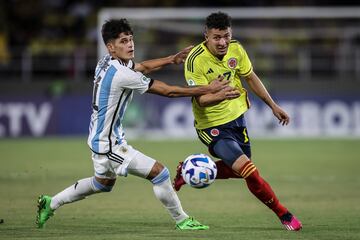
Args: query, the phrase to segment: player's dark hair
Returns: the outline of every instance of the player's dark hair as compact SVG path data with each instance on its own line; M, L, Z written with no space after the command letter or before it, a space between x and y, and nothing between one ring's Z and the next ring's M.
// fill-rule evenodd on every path
M133 34L132 28L127 20L128 19L122 19L114 20L114 19L106 21L103 25L101 31L103 40L105 44L114 39L118 38L119 34L123 33L131 35Z
M205 24L207 29L217 29L224 30L231 26L231 18L228 14L218 11L220 12L213 13L209 15L206 19L206 24Z

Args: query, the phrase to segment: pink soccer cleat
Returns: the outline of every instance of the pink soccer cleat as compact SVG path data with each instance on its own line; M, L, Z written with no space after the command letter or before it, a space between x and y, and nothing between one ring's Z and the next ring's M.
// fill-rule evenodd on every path
M286 229L290 231L300 231L298 230L302 229L302 223L293 215L289 212L288 212L285 214L280 218L281 222L285 228Z
M176 175L173 181L173 188L177 191L179 191L181 187L185 184L186 184L186 183L183 178L182 175L182 170L181 170L183 162L179 162L179 163L176 170Z

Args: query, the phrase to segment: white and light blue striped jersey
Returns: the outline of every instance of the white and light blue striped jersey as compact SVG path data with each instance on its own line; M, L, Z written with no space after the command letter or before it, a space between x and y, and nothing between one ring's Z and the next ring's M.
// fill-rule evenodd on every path
M92 106L93 110L90 121L88 143L89 146L94 153L105 154L111 152L112 146L117 143L120 144L124 139L124 133L122 127L122 122L126 109L132 98L134 90L141 94L148 90L151 79L141 73L134 70L135 64L131 59L127 64L113 58L108 54L103 57L98 63L95 72L94 81Z

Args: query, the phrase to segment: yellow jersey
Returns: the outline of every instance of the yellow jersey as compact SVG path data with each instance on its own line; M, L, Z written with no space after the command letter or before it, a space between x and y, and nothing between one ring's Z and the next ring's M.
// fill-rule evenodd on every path
M230 80L230 86L237 88L240 92L240 97L232 100L225 100L213 106L204 107L200 107L194 97L192 100L192 107L195 120L195 127L198 129L203 129L225 124L237 118L249 109L250 105L248 98L246 89L242 85L240 77L245 77L251 74L252 70L252 65L246 52L237 40L231 40L226 54L221 61L209 51L204 42L193 48L189 54L184 65L185 71L185 78L189 86L203 85L207 85L210 83L220 75L224 75L225 79Z

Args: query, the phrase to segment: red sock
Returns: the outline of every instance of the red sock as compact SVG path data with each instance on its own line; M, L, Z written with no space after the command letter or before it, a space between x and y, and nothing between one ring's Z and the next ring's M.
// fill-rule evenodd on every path
M220 160L218 161L215 162L215 163L217 167L217 174L216 179L221 179L238 178L242 178L241 176L236 174L233 170L224 163L224 161Z
M275 214L280 217L289 211L281 204L273 191L268 183L260 176L258 171L253 163L249 160L241 169L241 174L244 178L250 191L262 202L271 209L272 209Z

